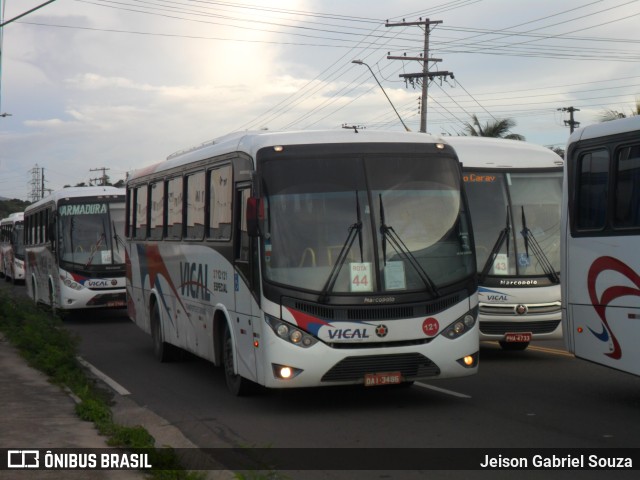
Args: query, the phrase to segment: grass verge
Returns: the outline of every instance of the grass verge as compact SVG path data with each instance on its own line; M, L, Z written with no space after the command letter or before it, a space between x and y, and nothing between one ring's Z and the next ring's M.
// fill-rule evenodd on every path
M76 413L84 420L93 422L100 433L105 436L108 445L133 450L142 450L149 455L149 461L155 468L146 472L151 479L198 480L204 478L203 474L184 470L175 451L170 448L155 448L155 439L141 426L129 427L116 424L112 418L110 393L100 388L94 379L90 377L77 360L77 340L64 328L59 318L39 309L30 301L9 298L6 293L0 291L0 329L8 340L17 348L30 365L46 374L52 383L69 389L80 401L76 406Z

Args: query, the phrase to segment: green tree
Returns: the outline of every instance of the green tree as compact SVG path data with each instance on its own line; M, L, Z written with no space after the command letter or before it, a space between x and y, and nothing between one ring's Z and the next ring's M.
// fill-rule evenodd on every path
M636 98L635 106L631 110L629 116L623 112L611 109L606 109L600 116L600 121L603 122L624 118L640 115L640 98Z
M510 132L511 129L516 126L515 120L509 118L503 119L499 119L492 121L488 121L483 125L481 125L479 120L475 114L473 114L471 123L465 123L465 129L462 135L471 136L477 136L501 138L525 141L525 137L522 135Z
M0 201L0 219L6 218L12 213L23 212L30 203L30 202L17 199L8 199Z

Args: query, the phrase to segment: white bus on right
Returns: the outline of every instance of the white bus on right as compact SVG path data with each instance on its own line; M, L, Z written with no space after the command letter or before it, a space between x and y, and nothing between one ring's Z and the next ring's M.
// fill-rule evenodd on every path
M479 315L480 339L486 341L498 341L503 350L525 350L532 340L562 340L560 288L560 209L562 194L563 158L548 148L522 141L485 137L446 137L447 143L453 146L462 165L465 190L468 200L475 240L479 290Z
M640 116L636 116L588 126L573 133L569 138L566 150L565 178L564 182L561 255L562 261L562 311L566 347L579 358L640 376Z

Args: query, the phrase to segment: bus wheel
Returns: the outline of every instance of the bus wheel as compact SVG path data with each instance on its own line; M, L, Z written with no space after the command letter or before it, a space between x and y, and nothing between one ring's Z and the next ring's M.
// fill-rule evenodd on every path
M224 327L223 346L223 364L226 383L229 390L234 396L242 396L251 392L251 382L239 375L234 373L233 344L228 324Z
M499 343L502 349L506 351L521 351L525 350L528 346L530 342L508 342L500 341Z
M156 302L153 306L151 313L151 331L153 343L154 355L160 362L168 362L174 359L174 347L166 342L164 340L160 320L160 314L158 306Z

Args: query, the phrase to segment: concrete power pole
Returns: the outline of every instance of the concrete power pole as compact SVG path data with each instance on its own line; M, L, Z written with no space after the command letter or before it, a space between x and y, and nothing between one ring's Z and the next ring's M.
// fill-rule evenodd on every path
M102 176L98 178L94 179L90 179L93 180L100 180L101 182L100 186L106 186L109 178L106 174L106 171L110 169L111 168L101 167L94 169L90 169L91 172L96 171L102 171Z
M410 60L422 62L422 72L409 74L399 74L400 77L413 84L417 79L421 79L422 85L421 103L420 132L426 133L427 129L427 121L428 87L429 81L436 77L444 77L449 76L453 79L453 73L446 71L439 71L429 72L429 62L439 62L443 59L429 58L429 49L430 25L436 25L442 23L442 21L431 21L428 19L421 20L417 22L385 23L385 27L410 26L424 26L424 36L423 55L420 57L394 56L387 56L387 59L402 60Z
M572 106L568 107L565 107L556 109L559 111L568 111L570 115L570 119L564 121L565 126L569 126L570 128L570 133L573 133L575 129L576 128L580 126L580 122L578 122L574 120L574 112L580 111L581 110L575 108Z

